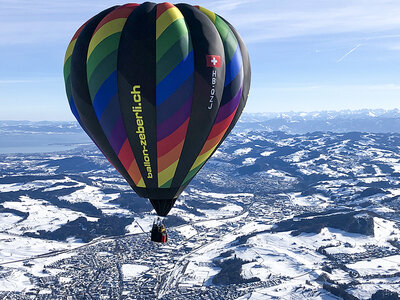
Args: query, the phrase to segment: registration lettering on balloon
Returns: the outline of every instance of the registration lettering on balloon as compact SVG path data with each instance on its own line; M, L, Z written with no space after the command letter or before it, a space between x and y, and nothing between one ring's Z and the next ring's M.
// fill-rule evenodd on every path
M212 89L211 87L210 93L210 97L208 109L210 109L211 110L213 106L215 94L215 85L217 81L217 74L216 70L213 70L212 72L211 83Z
M132 107L132 111L135 115L137 129L136 133L138 134L141 146L142 146L142 150L144 165L146 169L147 173L147 178L152 179L153 175L149 156L147 146L147 141L145 132L144 123L142 116L142 107L140 89L140 85L134 85L131 92L130 92L133 98L134 104Z

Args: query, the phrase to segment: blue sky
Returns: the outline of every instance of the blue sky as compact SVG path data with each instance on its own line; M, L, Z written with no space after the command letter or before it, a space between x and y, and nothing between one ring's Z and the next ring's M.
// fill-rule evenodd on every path
M258 112L312 111L372 108L399 108L400 97L400 0L247 0L200 0L189 2L194 5L198 4L216 12L231 22L241 34L249 49L252 66L252 84L246 112ZM84 22L99 11L119 3L103 0L97 1L71 0L67 1L47 0L34 1L22 0L0 0L0 119L19 120L73 120L66 99L62 74L64 52L75 30Z

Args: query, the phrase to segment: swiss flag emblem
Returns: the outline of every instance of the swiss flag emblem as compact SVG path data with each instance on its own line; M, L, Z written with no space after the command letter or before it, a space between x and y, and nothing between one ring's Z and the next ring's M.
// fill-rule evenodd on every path
M211 67L220 68L221 66L221 57L218 55L206 55L206 57L207 67Z

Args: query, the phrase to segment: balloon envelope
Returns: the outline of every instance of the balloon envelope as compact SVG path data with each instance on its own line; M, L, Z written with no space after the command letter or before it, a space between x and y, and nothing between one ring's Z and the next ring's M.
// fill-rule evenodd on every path
M99 13L80 27L73 37L66 51L64 66L65 85L70 107L78 122L110 162L126 180L139 196L150 199L158 215L167 215L176 199L227 136L238 120L246 103L250 85L250 66L248 52L241 38L234 28L221 17L204 8L187 4L153 3L148 2L141 4L129 4L112 7Z

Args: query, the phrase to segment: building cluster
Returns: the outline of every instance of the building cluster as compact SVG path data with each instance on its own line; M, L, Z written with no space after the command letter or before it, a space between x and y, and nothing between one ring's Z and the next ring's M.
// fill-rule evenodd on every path
M39 276L26 273L34 287L25 292L0 292L0 298L13 299L127 299L234 299L259 289L277 286L293 279L289 276L270 276L267 280L248 283L221 285L214 285L208 280L194 280L187 272L190 260L203 248L221 239L228 234L234 234L251 222L262 225L267 224L275 224L280 220L309 212L320 212L320 207L302 207L288 204L288 198L283 194L262 195L262 186L255 190L255 197L230 198L225 201L242 206L243 210L238 212L233 216L216 218L215 221L220 221L217 226L204 225L204 221L193 222L189 225L194 227L197 233L188 238L180 233L177 227L169 229L170 239L166 245L157 244L150 241L150 233L134 234L113 238L106 238L75 250L67 257L45 266ZM347 253L328 254L329 250L324 252L331 266L336 268L342 265L375 258L400 255L400 248L379 247L375 245L367 245L364 252L351 254ZM124 273L124 265L145 267L145 271L132 275ZM217 269L211 260L206 262L198 262L197 267ZM35 267L35 260L24 262L24 267ZM8 276L6 266L0 273L0 276ZM348 270L351 277L358 277L352 270ZM207 201L207 197L197 196L202 200ZM246 241L243 245L237 244L237 247L246 247Z

